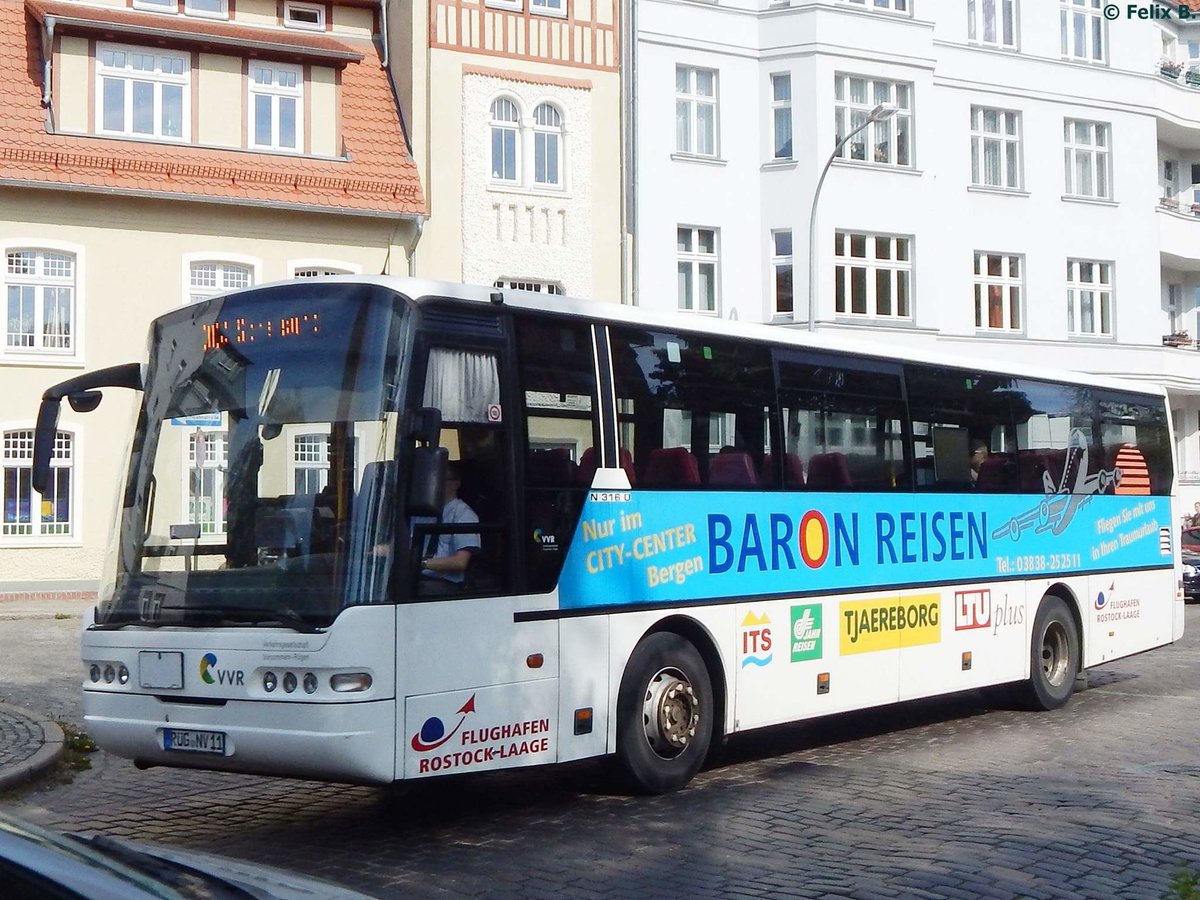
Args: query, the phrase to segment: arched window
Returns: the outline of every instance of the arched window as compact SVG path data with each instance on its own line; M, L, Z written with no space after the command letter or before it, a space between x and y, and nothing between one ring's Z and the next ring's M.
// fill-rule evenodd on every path
M562 118L560 112L549 103L542 103L534 111L534 180L536 184L557 187L562 187Z
M189 273L189 302L198 302L223 293L252 286L254 279L252 266L242 264L215 260L191 262Z
M6 255L6 295L7 323L5 346L9 351L67 353L75 351L75 254L35 248L9 250Z
M0 537L67 535L72 534L73 512L73 483L74 443L72 432L57 431L51 459L51 480L46 492L38 496L32 487L34 429L19 429L3 432L0 442L0 496L2 503L0 514Z
M491 104L491 176L493 180L517 183L519 177L518 138L519 113L516 105L511 99L499 98Z

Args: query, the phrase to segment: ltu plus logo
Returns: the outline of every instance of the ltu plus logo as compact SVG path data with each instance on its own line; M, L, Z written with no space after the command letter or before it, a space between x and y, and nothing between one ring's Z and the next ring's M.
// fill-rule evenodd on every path
M448 734L444 723L438 716L430 717L423 724L419 732L413 735L411 741L412 748L419 752L426 752L437 748L443 745L448 741L459 731L468 715L475 712L475 695L473 694L456 713L461 717Z
M822 607L817 604L804 606L792 607L791 614L792 629L791 634L791 662L798 662L822 658L823 653L822 642Z
M217 669L217 656L210 652L202 656L199 667L199 673L202 680L207 684L237 685L244 686L244 671L239 669Z
M765 667L773 661L771 626L770 618L765 614L758 616L749 611L741 624L741 668L751 665Z
M203 681L208 684L214 684L216 681L210 672L210 668L216 666L217 662L217 657L212 653L207 653L201 658L199 669L200 675Z
M955 631L976 629L989 627L992 623L992 605L991 590L956 591L954 595L955 603Z

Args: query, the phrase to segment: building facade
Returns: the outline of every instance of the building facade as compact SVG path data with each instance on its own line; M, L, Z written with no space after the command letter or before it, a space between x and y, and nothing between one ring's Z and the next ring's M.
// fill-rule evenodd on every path
M32 431L42 390L81 372L141 359L149 322L156 315L223 291L292 277L339 273L404 273L426 209L378 45L379 6L358 0L327 4L266 0L124 0L81 2L0 0L0 240L6 332L0 351L0 594L92 593L100 577L136 404L130 393L108 389L98 411L81 416L64 407L54 461L56 476L50 497L36 494L30 483ZM299 441L289 450L299 467L321 467L321 449ZM199 465L215 479L221 463L215 458Z
M633 205L635 302L647 308L758 321L942 348L956 354L1114 374L1168 387L1173 409L1183 498L1188 509L1200 494L1200 181L1200 25L1176 18L1105 18L1099 0L954 0L794 0L790 2L648 0L638 4L633 94L638 174ZM818 195L818 179L835 146L882 104L887 114L850 138L833 159ZM807 287L811 260L816 291Z
M622 297L621 114L618 0L430 0L424 3L389 3L391 63L428 200L430 214L417 256L416 272L425 277L568 294L617 303Z

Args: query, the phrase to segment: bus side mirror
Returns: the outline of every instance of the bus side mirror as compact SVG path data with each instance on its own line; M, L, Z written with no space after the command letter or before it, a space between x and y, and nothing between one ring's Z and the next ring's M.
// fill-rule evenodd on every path
M39 409L35 431L32 467L32 484L35 491L45 494L51 486L51 459L54 447L60 410L60 399L42 399Z
M422 446L414 448L411 467L406 511L409 516L420 516L435 517L441 514L444 504L444 487L448 458L448 449L441 447Z
M431 407L423 407L414 411L412 415L410 436L422 444L436 446L440 437L442 417L439 409Z
M90 390L69 394L67 398L73 411L80 413L88 413L93 411L99 406L103 396L101 391L94 390Z

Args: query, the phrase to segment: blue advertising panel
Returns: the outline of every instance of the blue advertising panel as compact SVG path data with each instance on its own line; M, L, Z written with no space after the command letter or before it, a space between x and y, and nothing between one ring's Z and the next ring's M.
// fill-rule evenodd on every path
M786 493L679 491L589 491L588 495L560 577L560 607L566 609L796 593L851 591L889 586L1053 576L1172 565L1169 496L1061 492L1039 495L952 493Z

